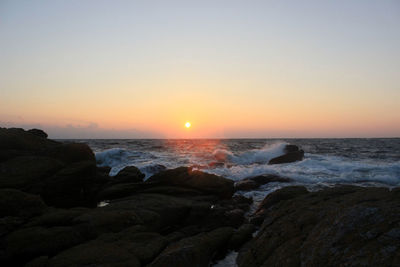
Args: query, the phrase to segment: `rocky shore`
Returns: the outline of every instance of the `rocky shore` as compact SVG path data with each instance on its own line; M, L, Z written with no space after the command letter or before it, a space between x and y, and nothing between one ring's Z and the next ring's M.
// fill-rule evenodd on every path
M358 265L391 266L400 265L400 190L394 189L339 186L309 193L306 188L293 186L283 188L268 195L253 214L248 214L252 200L233 193L239 190L249 190L270 182L290 182L289 178L273 176L263 176L251 177L235 184L232 180L186 167L164 170L143 181L144 175L134 166L127 167L114 176L108 176L110 169L106 167L97 167L93 152L87 145L80 143L62 143L47 139L47 134L37 129L29 130L0 128L0 266L207 266L223 258L231 251L238 251L237 266L349 266ZM287 146L285 155L271 160L270 165L302 160L305 152L294 146Z

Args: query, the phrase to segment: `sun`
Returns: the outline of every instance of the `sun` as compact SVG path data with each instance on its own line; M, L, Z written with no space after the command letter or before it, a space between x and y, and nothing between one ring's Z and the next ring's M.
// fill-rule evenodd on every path
M191 127L191 123L190 122L186 122L185 125L186 128L190 128Z

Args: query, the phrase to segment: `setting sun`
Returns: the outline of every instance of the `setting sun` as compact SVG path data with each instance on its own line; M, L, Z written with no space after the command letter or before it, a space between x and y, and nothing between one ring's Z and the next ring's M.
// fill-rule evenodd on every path
M191 127L191 123L190 122L186 122L185 125L186 128L190 128Z

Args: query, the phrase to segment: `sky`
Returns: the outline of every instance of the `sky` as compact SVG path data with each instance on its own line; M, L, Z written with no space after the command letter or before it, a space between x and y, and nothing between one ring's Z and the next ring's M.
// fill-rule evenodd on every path
M249 1L221 0L205 1L108 1L92 0L80 1L38 0L32 1L0 0L0 127L42 128L53 138L255 138L314 137L400 137L400 0L276 1ZM192 123L190 128L185 127L186 122Z

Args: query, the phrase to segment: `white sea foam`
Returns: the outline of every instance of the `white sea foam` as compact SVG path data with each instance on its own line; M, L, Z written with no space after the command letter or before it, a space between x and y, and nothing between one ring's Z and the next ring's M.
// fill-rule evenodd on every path
M259 149L250 150L246 152L236 155L229 151L224 149L218 149L214 151L213 155L217 161L224 161L231 162L237 164L244 164L242 165L255 164L253 163L260 164L267 163L273 158L280 156L284 154L284 150L287 143L277 143L270 145L265 145L263 148Z
M241 165L236 165L229 168L220 168L205 170L208 172L227 177L236 180L240 180L244 178L265 174L275 174L291 178L296 182L308 184L327 183L349 183L372 182L386 184L390 186L400 185L400 162L388 163L379 163L363 161L356 161L334 156L315 155L306 153L305 160L293 163L272 165L263 164Z
M235 267L237 266L236 261L237 255L238 257L238 252L232 251L228 253L225 258L212 265L214 267Z
M113 149L108 149L101 152L97 152L95 156L96 156L96 160L98 165L101 166L109 166L111 167L123 164L123 162L127 160L128 154L129 152L124 149L120 148L111 148Z
M95 153L96 161L98 166L107 166L111 167L110 175L113 176L117 174L120 170L127 166L134 165L137 167L144 167L142 163L151 161L154 157L152 154L143 152L135 151L131 151L121 148L113 148Z
M295 183L306 185L327 185L340 183L382 185L391 187L400 185L400 161L378 161L370 159L355 159L330 155L306 153L303 161L285 164L268 165L269 160L274 157L282 155L286 143L277 143L256 149L234 153L226 148L217 148L211 155L206 153L198 153L194 150L186 150L181 153L166 151L134 151L121 148L112 148L96 153L97 162L99 166L108 166L113 167L109 175L115 175L120 170L126 166L134 165L140 169L146 174L146 178L161 170L160 165L170 168L182 166L207 166L208 163L218 161L224 164L201 170L223 176L237 181L249 177L266 174L275 174L293 179Z

